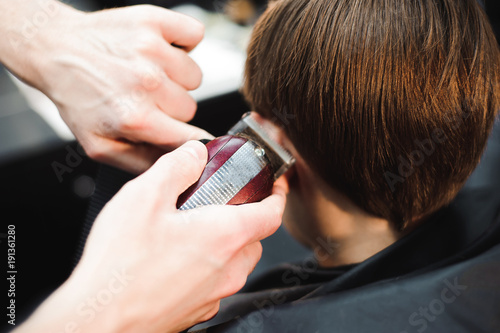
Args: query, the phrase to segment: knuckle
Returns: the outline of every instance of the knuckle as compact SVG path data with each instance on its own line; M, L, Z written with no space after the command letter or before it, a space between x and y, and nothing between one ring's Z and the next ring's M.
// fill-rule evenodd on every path
M157 68L152 68L152 69L144 73L143 73L141 81L141 87L143 88L147 91L153 91L159 88L163 82L165 78L165 77L164 73Z
M249 233L243 228L241 228L235 232L225 235L226 245L228 253L231 256L240 251L246 246L250 238Z
M139 52L144 54L148 54L152 52L158 47L159 43L159 36L158 38L155 34L149 33L147 30L146 33L143 33L140 38L136 41L135 47Z
M122 98L117 98L112 101L110 105L110 109L115 111L114 112L115 116L112 121L108 119L106 122L109 131L110 130L114 130L114 124L117 122L114 120L119 120L135 110L135 108L134 104L130 98L126 98L120 97Z
M202 317L202 321L207 321L211 319L216 316L220 309L220 304L218 301L217 304L211 309Z
M227 235L227 236L222 233L224 241L223 245L219 243L213 247L214 249L210 255L210 259L213 266L217 268L218 270L222 271L227 268L227 266L230 262L235 256L244 246L243 241L234 235Z
M185 100L184 104L183 113L183 120L188 121L192 120L194 117L196 113L197 109L197 105L196 101L193 98L189 97Z
M231 294L235 294L236 293L244 287L247 281L247 275L245 274L241 274L243 275L237 278L236 278L232 285L232 287L230 291Z
M85 151L88 157L94 160L99 161L103 161L108 154L107 155L107 151L103 146L95 145L92 145L85 147Z
M249 265L249 269L248 274L252 273L251 272L255 267L260 259L262 255L263 248L260 242L256 242L250 245L249 245L247 249L246 250L246 256L248 260Z
M263 248L261 242L257 242L255 246L255 251L256 263L261 257L263 252Z
M145 128L145 122L143 114L142 114L138 112L132 112L119 117L119 121L117 126L118 132L123 133L125 133L137 131L141 130Z
M144 79L157 73L157 71L150 65L146 63L139 62L139 63L135 65L132 69L132 73L136 88L138 87L142 87ZM144 44L141 44L142 47L145 47Z
M192 66L193 68L191 72L191 78L187 85L187 89L190 90L194 90L201 86L202 80L202 72L199 66L193 61L193 65Z
M193 20L194 22L192 25L192 30L193 38L196 42L200 42L203 38L205 34L205 27L201 22L197 20Z

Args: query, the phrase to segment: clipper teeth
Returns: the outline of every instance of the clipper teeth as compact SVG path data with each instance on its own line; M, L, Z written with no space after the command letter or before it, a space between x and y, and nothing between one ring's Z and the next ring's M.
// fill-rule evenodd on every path
M243 116L242 120L231 129L228 134L238 136L247 137L263 145L272 151L272 155L271 159L274 165L275 173L275 179L279 178L283 174L294 164L295 160L291 154L268 135L268 134L251 115L251 113L248 113Z

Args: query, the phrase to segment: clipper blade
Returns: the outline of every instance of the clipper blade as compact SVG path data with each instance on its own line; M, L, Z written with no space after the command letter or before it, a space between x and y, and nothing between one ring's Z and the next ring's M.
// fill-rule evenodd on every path
M294 157L285 149L270 137L268 134L252 116L250 112L245 114L239 122L229 130L228 134L231 135L247 138L254 141L263 147L268 152L268 156L273 167L276 171L274 177L275 180L285 173L295 162Z

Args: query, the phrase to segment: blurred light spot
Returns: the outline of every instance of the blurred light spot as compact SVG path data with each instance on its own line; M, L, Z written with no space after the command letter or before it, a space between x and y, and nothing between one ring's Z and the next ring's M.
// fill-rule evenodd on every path
M73 185L73 191L78 197L83 198L89 198L94 193L95 189L95 184L94 180L90 177L85 175L81 176L80 176L74 180Z

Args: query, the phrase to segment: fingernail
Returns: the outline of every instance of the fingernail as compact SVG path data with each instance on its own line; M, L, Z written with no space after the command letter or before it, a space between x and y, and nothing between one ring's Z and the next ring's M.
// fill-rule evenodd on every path
M198 140L205 145L212 141L213 140L207 139L200 139L202 140Z
M192 155L195 159L199 160L203 163L205 163L206 157L206 148L201 142L197 141L188 141L188 142L181 146L180 149Z

